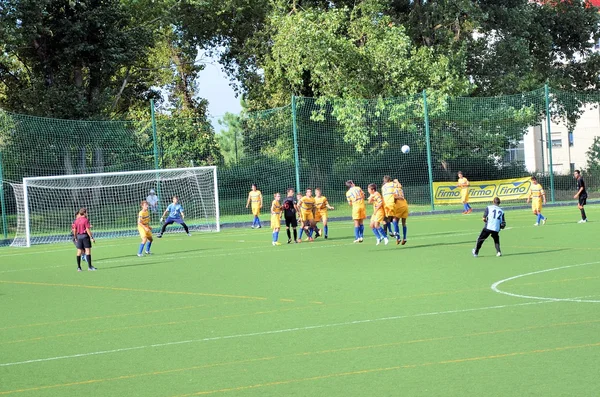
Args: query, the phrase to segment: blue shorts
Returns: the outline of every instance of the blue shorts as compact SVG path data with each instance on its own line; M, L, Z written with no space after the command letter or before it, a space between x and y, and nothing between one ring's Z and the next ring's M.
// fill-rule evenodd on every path
M177 223L181 225L182 224L184 223L183 219L179 218L176 218L168 217L165 222L165 225L169 225L173 223Z

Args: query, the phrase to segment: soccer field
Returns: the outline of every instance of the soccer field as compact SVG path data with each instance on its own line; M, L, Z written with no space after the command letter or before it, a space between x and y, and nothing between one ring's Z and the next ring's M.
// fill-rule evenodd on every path
M283 246L272 247L270 229L231 229L212 234L167 234L153 245L154 256L137 258L138 238L99 240L92 250L97 272L76 272L75 249L69 244L0 249L0 396L182 396L205 395L263 396L599 396L600 316L600 245L600 208L588 206L589 224L577 224L580 212L573 206L544 209L549 223L534 228L535 217L527 210L506 210L507 229L501 232L503 257L496 257L492 239L486 241L477 259L470 254L482 226L481 211L465 216L459 214L410 217L408 245L375 246L375 238L367 227L364 244L353 244L352 222L332 222L328 240L286 245L285 229L279 236Z

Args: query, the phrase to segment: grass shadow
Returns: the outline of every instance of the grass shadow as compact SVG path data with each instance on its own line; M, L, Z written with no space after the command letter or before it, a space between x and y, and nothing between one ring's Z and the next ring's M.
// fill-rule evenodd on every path
M99 271L112 270L117 270L123 268L133 267L144 266L150 266L163 263L165 262L157 261L150 261L152 262L135 263L123 265L113 266L108 266L104 267L104 266L98 269Z

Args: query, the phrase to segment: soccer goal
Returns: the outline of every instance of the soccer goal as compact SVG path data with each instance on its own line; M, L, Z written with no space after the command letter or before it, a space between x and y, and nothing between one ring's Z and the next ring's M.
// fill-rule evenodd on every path
M24 178L22 184L13 184L17 206L17 232L11 246L28 246L35 244L65 242L71 240L70 231L76 212L81 208L87 208L92 230L95 238L110 238L137 235L137 218L141 201L146 199L152 189L158 196L158 204L151 213L151 225L156 232L160 227L159 219L176 194L179 198L179 203L183 205L186 223L192 231L220 231L217 174L216 166L173 169L70 175ZM182 232L183 228L173 225L167 230L174 232Z

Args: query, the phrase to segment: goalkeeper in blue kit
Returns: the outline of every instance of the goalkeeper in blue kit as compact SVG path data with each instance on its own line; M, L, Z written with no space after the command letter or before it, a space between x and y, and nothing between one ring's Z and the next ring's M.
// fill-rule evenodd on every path
M162 223L164 216L168 214L168 216L164 222L160 232L157 236L157 238L161 238L165 231L167 226L176 223L180 224L184 229L188 236L191 236L190 232L188 227L184 221L184 211L182 205L180 204L177 196L173 196L171 205L170 203L161 218Z
M484 212L483 219L485 226L477 239L476 246L472 251L473 257L478 257L479 251L486 239L491 235L494 241L497 254L498 257L502 256L500 246L499 231L505 228L506 224L504 212L500 207L500 199L496 196L493 200L493 204L487 207Z

